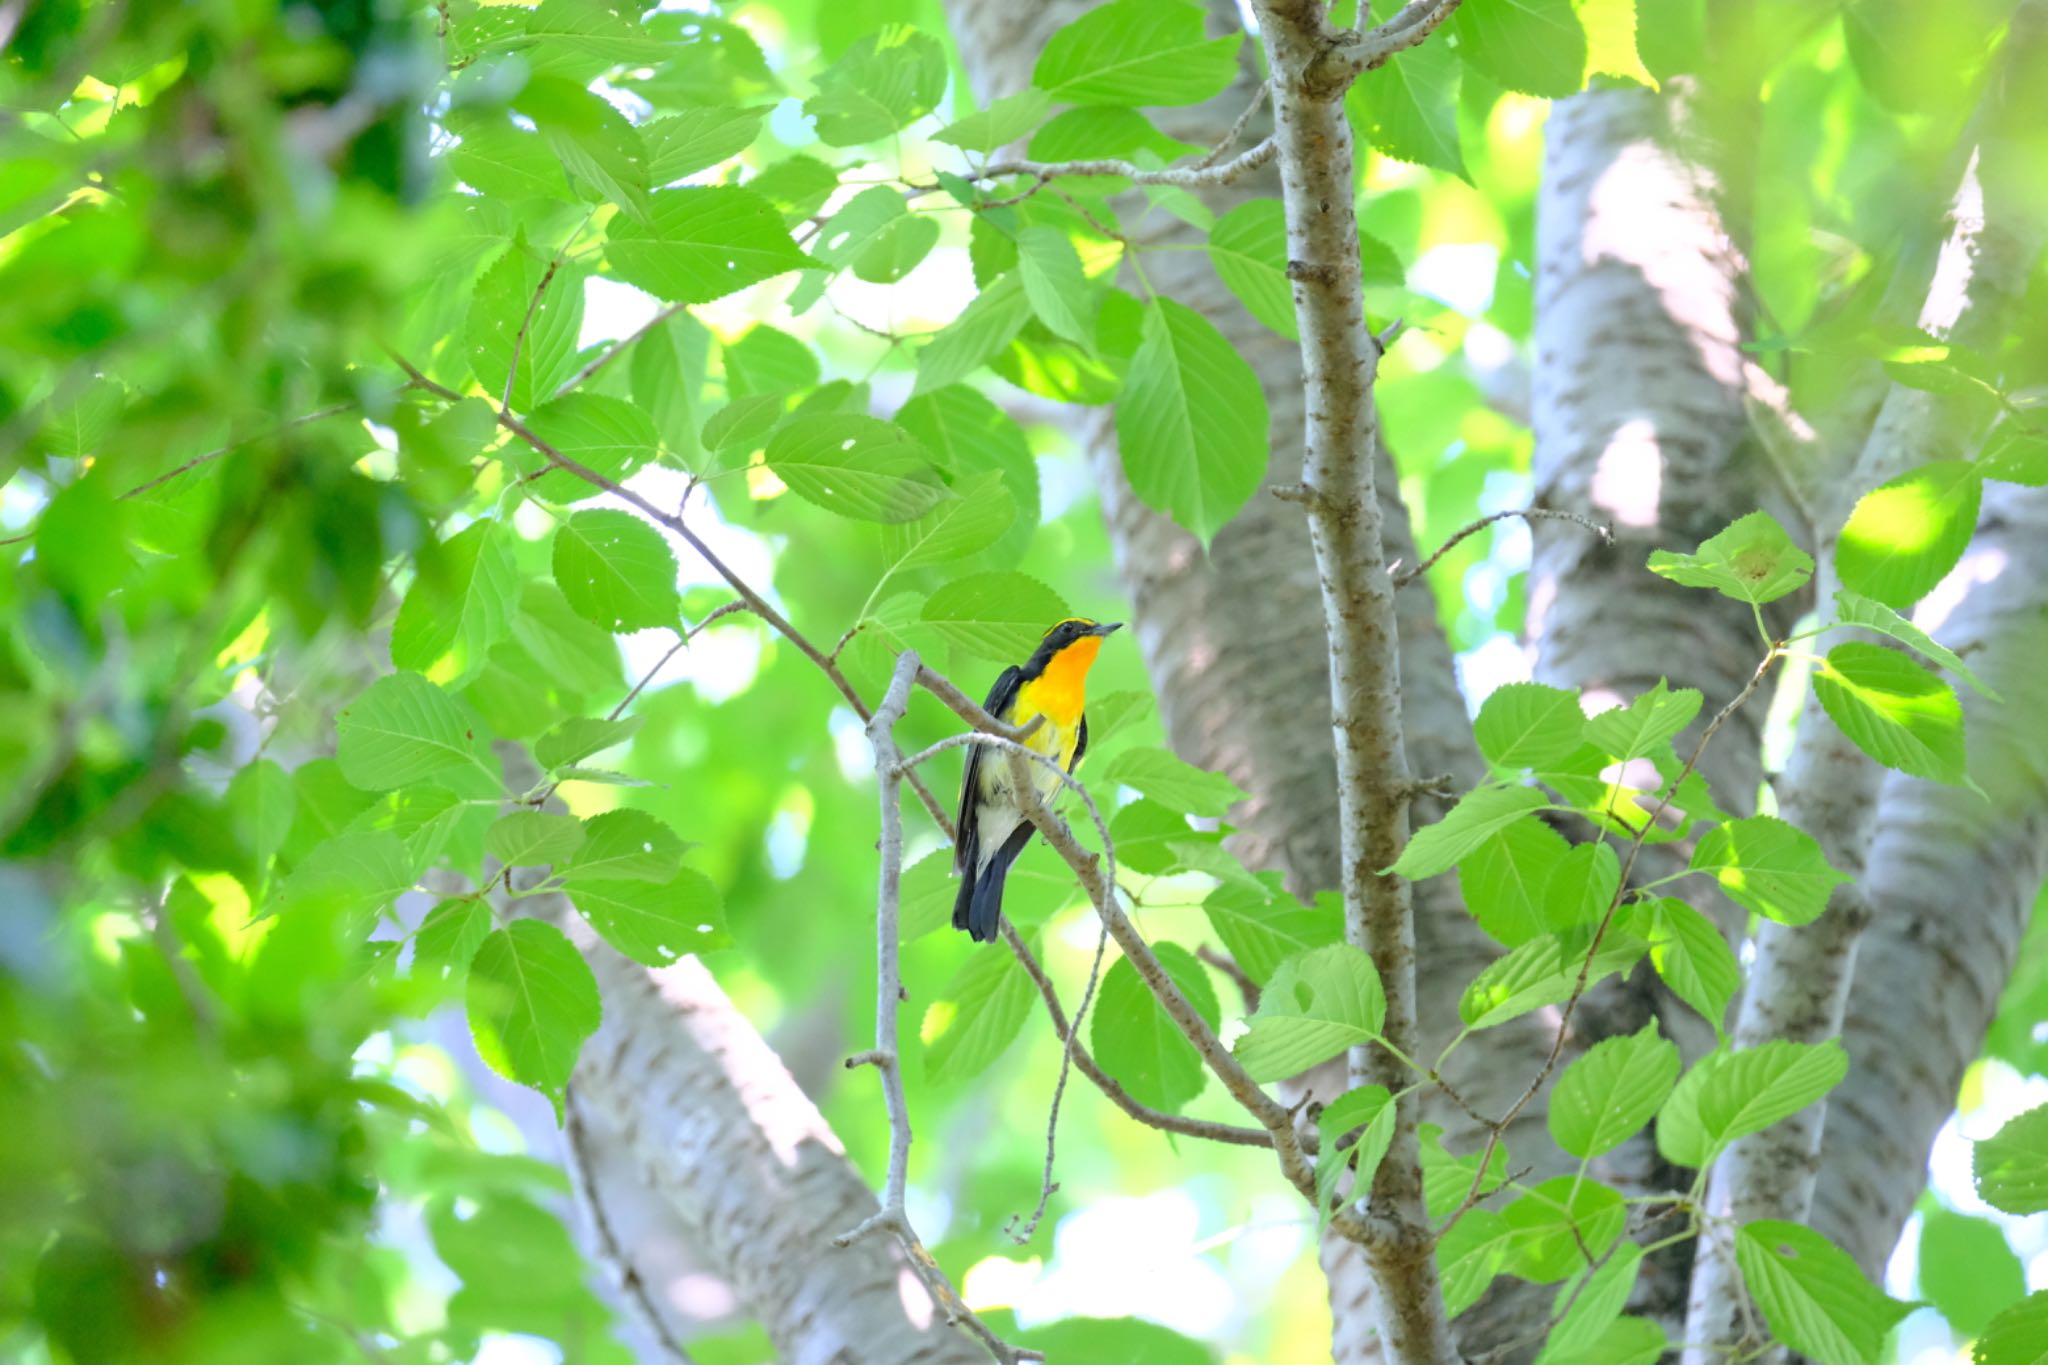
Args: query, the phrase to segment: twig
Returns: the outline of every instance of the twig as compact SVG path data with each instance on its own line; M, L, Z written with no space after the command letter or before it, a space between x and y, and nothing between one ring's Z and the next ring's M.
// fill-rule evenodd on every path
M616 360L638 342L668 320L687 310L688 304L677 303L661 310L642 326L626 337L615 342L568 378L550 395L551 399L561 397L578 388Z
M512 393L516 381L517 367L528 332L537 313L542 305L546 292L561 264L561 258L558 253L547 265L530 301L520 327L515 335L506 378L499 406L508 410L512 405Z
M1337 78L1340 89L1365 72L1377 69L1397 54L1422 43L1458 9L1461 0L1412 0L1384 24L1371 29L1361 36L1354 32L1340 35L1340 39L1349 39L1318 63L1315 74L1320 83Z
M1247 1014L1256 1012L1261 998L1262 990L1258 983L1230 956L1203 943L1196 950L1196 958L1232 979L1238 988Z
M1268 85L1262 81L1255 90L1251 101L1218 143L1205 155L1192 164L1191 169L1205 170L1217 164L1226 152L1237 143L1264 104L1268 93Z
M891 1136L888 1167L879 1211L832 1241L841 1249L877 1232L888 1231L895 1236L951 1322L967 1325L1000 1361L1007 1363L1030 1357L999 1339L965 1304L914 1231L905 1209L908 1158L913 1135L901 1074L898 1022L903 992L900 965L900 889L903 847L900 783L907 772L893 731L906 712L920 661L913 650L900 654L889 688L865 727L874 755L879 794L881 832L877 908L877 971L876 1044L873 1050L848 1060L848 1065L873 1064L881 1077Z
M1212 164L1207 157L1195 166L1148 169L1122 159L1099 159L1049 163L1021 160L994 163L967 177L979 183L1020 175L1032 177L1031 187L1006 199L984 201L976 207L996 207L1015 203L1034 195L1053 179L1065 177L1123 177L1140 186L1169 186L1189 189L1225 187L1273 161L1278 145L1269 137L1228 161ZM913 185L913 189L929 193L941 187Z
M577 1209L594 1236L596 1257L606 1268L619 1297L638 1320L646 1334L665 1352L671 1365L693 1365L691 1356L668 1327L651 1294L606 1215L598 1195L585 1142L585 1126L573 1082L564 1089L562 1158Z
M1015 1231L1019 1218L1014 1215L1005 1229L1017 1245L1028 1245L1041 1222L1051 1197L1060 1188L1053 1178L1057 1126L1064 1093L1074 1062L1079 1030L1098 985L1108 939L1106 926L1100 934L1087 981L1075 1012L1073 1027L1066 1032L1061 1063L1049 1110L1045 1153L1039 1197L1021 1232Z
M1396 588L1405 586L1426 572L1460 543L1489 526L1504 520L1518 518L1526 520L1553 519L1573 522L1591 531L1610 547L1616 542L1610 527L1582 514L1570 511L1530 507L1504 510L1481 517L1457 531L1438 549L1419 564L1394 574L1393 582Z

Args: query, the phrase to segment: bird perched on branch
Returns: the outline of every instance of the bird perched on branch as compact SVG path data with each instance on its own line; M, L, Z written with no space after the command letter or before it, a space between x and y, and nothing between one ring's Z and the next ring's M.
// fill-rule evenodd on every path
M1121 627L1119 623L1105 624L1073 617L1052 626L1026 664L1005 669L990 691L983 707L995 718L1019 729L1041 720L1023 742L1073 772L1086 750L1088 735L1084 712L1086 679L1104 638ZM953 870L962 878L953 913L954 928L967 930L978 943L996 939L1006 875L1034 830L1020 803L1009 755L983 744L969 749L958 814ZM1056 776L1041 764L1031 763L1032 780L1042 800L1054 796L1060 784Z

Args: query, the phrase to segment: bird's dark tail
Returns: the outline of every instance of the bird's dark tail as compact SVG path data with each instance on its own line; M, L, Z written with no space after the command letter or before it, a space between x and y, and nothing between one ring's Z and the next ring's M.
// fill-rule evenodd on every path
M956 928L965 928L976 942L992 942L997 937L1005 884L1008 871L1033 832L1033 826L1022 821L979 871L965 877L956 901L954 923Z
M952 917L952 925L957 930L969 930L972 903L977 881L978 841L970 834L955 861L955 869L961 878Z

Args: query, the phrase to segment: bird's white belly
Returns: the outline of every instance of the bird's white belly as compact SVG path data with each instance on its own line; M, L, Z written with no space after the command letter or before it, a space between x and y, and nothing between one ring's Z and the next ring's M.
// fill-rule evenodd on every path
M978 840L984 862L1026 819L1018 805L1008 752L991 746L983 756L979 772L979 785L983 803L979 817ZM1024 741L1026 746L1058 762L1071 750L1072 739L1069 731L1047 719ZM1051 802L1062 785L1058 775L1043 763L1030 762L1031 779L1042 801Z

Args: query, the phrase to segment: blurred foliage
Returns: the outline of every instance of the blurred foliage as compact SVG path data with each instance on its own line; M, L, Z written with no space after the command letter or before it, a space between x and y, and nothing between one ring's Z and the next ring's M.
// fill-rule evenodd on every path
M1037 157L1187 157L1140 109L1207 100L1231 80L1238 46L1174 0L1115 0L1049 45L1029 92L981 109L932 0L785 1L642 13L606 4L43 0L0 13L0 837L0 1205L0 1351L31 1362L464 1361L501 1333L544 1338L571 1361L630 1358L568 1234L547 1127L601 1002L558 929L510 912L534 888L559 889L615 948L651 966L699 950L822 1105L863 1171L886 1159L881 1106L835 1064L869 1028L874 819L859 720L801 651L746 613L692 631L732 595L696 548L548 462L549 449L669 510L820 646L871 703L906 644L977 689L1062 614L1124 615L1087 472L1037 400L1114 405L1125 465L1137 493L1206 540L1253 495L1268 455L1258 377L1189 301L1154 298L1123 219L1168 213L1201 232L1218 281L1266 326L1291 336L1282 215L1269 199L1214 217L1192 196L1061 176L1049 190L962 178L1020 137ZM2048 375L2048 316L2038 310L1988 355L1900 332L1897 287L1931 251L1963 129L1997 55L2005 7L1756 4L1747 46L1706 30L1703 0L1671 0L1638 32L1634 4L1466 0L1455 35L1399 56L1357 89L1367 311L1409 321L1378 395L1421 544L1528 498L1527 347L1544 100L1596 84L1702 78L1704 117L1755 161L1724 167L1752 264L1758 359L1805 409L1826 410L1882 360L1896 379L2004 413L1997 460L1916 470L1908 539L1873 492L1857 623L1918 649L1897 615L1961 553L1984 477L2048 481L2034 402ZM1057 1047L1015 965L938 930L951 896L940 835L914 818L903 955L925 1062L907 1067L924 1229L976 1296L1061 1317L1015 1338L1083 1360L1308 1359L1328 1341L1308 1208L1280 1199L1260 1153L1171 1142L1069 1088L1049 1245L1019 1250L1002 1227L1035 1200ZM1214 823L1236 789L1171 757L1135 650L1118 641L1095 669L1092 753L1142 926L1157 940L1219 941L1269 994L1260 1011L1181 947L1167 961L1209 1016L1250 1016L1249 1056L1288 1059L1374 1034L1376 977L1339 938L1335 902L1300 903L1222 852ZM1523 771L1593 815L1646 796L1599 780L1610 758L1668 760L1699 694L1660 689L1596 728L1537 692L1503 690L1479 724L1501 776L1417 848L1458 871L1483 925L1516 950L1465 997L1475 1030L1549 1003L1613 887L1603 864L1533 835ZM1695 1159L1747 1130L1715 1105L1791 1111L1833 1083L1825 1051L1665 1076L1665 1045L1646 1035L1567 1081L1587 1149L1662 1112ZM1789 825L1726 819L1700 785L1677 808L1715 833L1701 871L1788 923L1817 914L1834 874ZM1126 967L1111 967L1089 1035L1134 1093L1209 1118L1232 1113ZM1822 680L1896 765L1961 776L1960 722L1926 698L1947 683L1844 656ZM1562 1281L1609 1191L1469 1218L1454 1283L1475 1298L1495 1272ZM1513 523L1463 541L1429 573L1456 647L1498 645L1522 630L1527 538ZM1629 907L1604 970L1649 959L1687 1001L1725 1015L1733 973L1666 902ZM1063 867L1035 845L1015 872L1008 911L1076 999L1096 942ZM1671 576L1753 600L1812 569L1777 527L1745 522L1740 546L1673 547ZM1922 1241L1991 1267L1925 1287L1965 1332L2022 1311L1990 1225L1947 1214ZM2024 967L1989 1047L2004 1064L2038 1070L2041 979ZM1384 1094L1343 1098L1364 1130L1322 1174L1371 1173ZM730 1365L770 1358L758 1328L719 1321L692 1350ZM919 693L904 741L933 742L958 725ZM1618 1297L1582 1340L1643 1346ZM515 1154L501 1109L525 1120L538 1158Z

